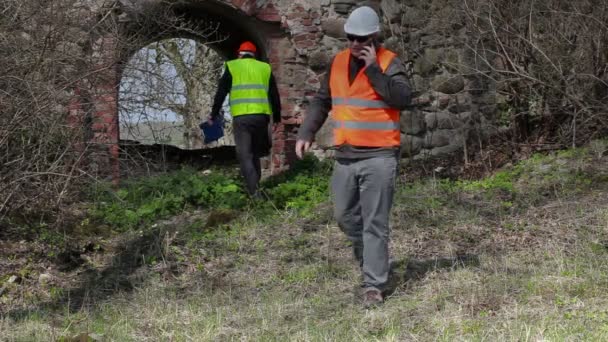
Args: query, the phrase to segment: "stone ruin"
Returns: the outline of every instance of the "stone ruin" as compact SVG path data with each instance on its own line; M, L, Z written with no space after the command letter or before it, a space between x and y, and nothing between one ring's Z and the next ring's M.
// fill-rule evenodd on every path
M138 35L137 43L184 36L180 28L168 28L157 22L139 25L146 17L167 9L195 27L198 22L213 23L217 36L208 37L208 44L226 58L232 58L239 43L246 39L260 46L262 58L272 64L282 100L283 125L274 138L272 158L265 166L275 172L285 169L295 160L294 148L298 127L302 123L307 105L315 93L333 55L347 45L343 25L350 11L358 5L370 5L380 13L383 20L383 39L385 46L398 53L407 68L415 96L412 107L402 113L402 156L409 158L450 155L466 149L471 137L487 130L496 107L492 83L481 77L475 67L474 54L467 49L467 26L452 0L413 1L383 0L370 1L342 0L181 0L177 1L141 0L102 1L98 0L80 0L77 4L79 11L87 11L103 24L92 29L83 24L81 35L88 35L89 45L80 52L88 55L91 67L95 68L95 77L83 77L82 84L74 87L69 109L71 123L87 126L86 140L96 146L96 157L91 161L103 173L118 174L119 134L117 100L122 67L130 55L145 45L120 44ZM315 148L317 154L323 154L331 140L330 124L326 124L317 137ZM111 21L114 25L107 25L103 22Z

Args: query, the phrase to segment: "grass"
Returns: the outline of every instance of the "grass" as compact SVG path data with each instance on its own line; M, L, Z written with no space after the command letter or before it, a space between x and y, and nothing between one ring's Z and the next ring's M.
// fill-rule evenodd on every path
M157 232L164 249L156 261L139 266L143 280L130 290L110 291L111 295L93 300L91 305L70 312L65 305L53 310L36 307L24 315L0 318L0 341L58 340L83 334L106 341L230 341L234 340L281 341L599 341L608 339L608 208L608 158L584 149L537 156L478 181L422 180L412 184L400 184L393 211L391 252L399 265L395 290L382 307L365 311L355 297L359 275L346 240L328 215L329 203L318 204L325 194L310 196L297 185L274 193L283 205L279 208L249 208L227 222L205 226L210 214L200 215L187 208L178 219L155 221L159 226L171 226L176 238ZM266 183L269 190L291 181L301 183L297 175ZM300 209L286 204L299 195ZM456 257L471 254L477 262L467 262Z

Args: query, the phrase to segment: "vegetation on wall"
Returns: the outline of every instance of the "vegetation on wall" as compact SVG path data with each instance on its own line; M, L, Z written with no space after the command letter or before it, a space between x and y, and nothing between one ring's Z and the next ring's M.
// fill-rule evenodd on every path
M568 146L579 146L608 133L608 53L608 4L603 1L586 0L573 2L557 0L545 1L517 1L480 0L468 2L462 7L467 29L471 31L468 47L471 51L472 71L485 80L478 85L494 83L499 108L492 120L505 120L511 129L513 141Z

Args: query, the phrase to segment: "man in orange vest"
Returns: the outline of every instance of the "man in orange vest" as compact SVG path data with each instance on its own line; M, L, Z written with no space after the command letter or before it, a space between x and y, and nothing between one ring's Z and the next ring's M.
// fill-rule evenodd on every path
M271 137L268 127L272 116L275 127L281 121L281 103L276 83L269 64L256 59L257 48L252 42L244 41L238 49L238 58L227 62L224 73L220 79L208 123L212 124L219 117L226 96L230 94L230 111L233 118L233 130L235 141L237 157L240 165L241 173L244 178L249 195L255 198L261 198L258 187L261 176L261 167L260 158L268 155L271 147Z
M382 303L389 275L389 218L398 170L398 160L400 156L400 129L399 124L400 112L410 103L411 91L402 62L397 58L396 54L380 46L377 39L380 28L379 16L372 8L364 6L356 9L349 15L344 27L350 46L335 56L330 69L308 109L296 143L296 153L299 158L309 149L316 133L324 123L330 111L335 123L333 131L336 151L331 185L334 204L334 214L339 226L352 243L354 254L363 272L363 304L368 307Z

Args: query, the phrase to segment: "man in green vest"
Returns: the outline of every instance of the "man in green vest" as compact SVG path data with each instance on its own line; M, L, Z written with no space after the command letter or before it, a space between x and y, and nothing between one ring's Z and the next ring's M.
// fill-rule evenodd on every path
M269 64L256 59L257 48L253 43L246 41L240 45L238 52L238 58L227 62L224 73L220 80L209 120L209 124L218 119L226 96L229 94L230 111L233 118L233 132L235 139L237 156L249 195L256 198L261 198L258 188L261 175L261 169L260 158L268 155L271 147L271 134L268 127L272 116L274 125L279 124L281 117L281 106L278 90Z

